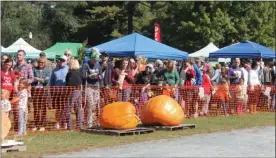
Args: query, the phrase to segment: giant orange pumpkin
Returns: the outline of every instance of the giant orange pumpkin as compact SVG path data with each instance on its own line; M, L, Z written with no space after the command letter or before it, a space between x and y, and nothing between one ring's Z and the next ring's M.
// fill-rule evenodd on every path
M9 118L2 110L1 112L1 116L2 114L1 119L1 140L5 140L4 139L8 134L11 127L11 123Z
M143 124L148 125L157 125L172 126L176 126L183 122L184 118L184 112L180 105L173 99L170 97L166 95L160 95L150 99L142 108L141 112L140 113L140 117Z
M99 119L100 126L103 128L112 129L119 129L117 130L125 129L129 129L136 128L137 124L138 126L139 119L136 115L136 110L133 104L132 104L128 102L114 102L103 107Z

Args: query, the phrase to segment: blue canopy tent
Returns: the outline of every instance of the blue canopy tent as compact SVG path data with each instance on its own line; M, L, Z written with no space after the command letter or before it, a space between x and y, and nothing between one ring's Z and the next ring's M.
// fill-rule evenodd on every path
M258 44L250 41L241 41L243 42L236 43L229 46L224 47L216 51L209 54L209 57L212 58L275 58L275 51L271 49Z
M143 56L150 59L167 59L182 60L188 57L188 53L171 47L148 38L137 33L133 33L133 34L128 35L108 42L95 46L101 52L105 51L109 53L110 56L115 57L128 57ZM86 53L90 53L92 48L87 48Z

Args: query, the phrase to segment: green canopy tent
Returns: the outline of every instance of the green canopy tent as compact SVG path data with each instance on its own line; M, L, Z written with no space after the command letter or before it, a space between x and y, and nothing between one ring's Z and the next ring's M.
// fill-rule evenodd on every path
M39 58L39 54L27 54L26 57L28 59L35 59ZM46 56L47 59L55 59L56 57L55 53L47 53Z
M77 57L78 55L78 49L82 47L82 44L80 43L65 43L57 42L56 44L45 50L42 52L45 52L47 59L49 54L50 55L55 54L55 56L61 56L65 54L63 53L67 50L70 50L72 52L72 56Z

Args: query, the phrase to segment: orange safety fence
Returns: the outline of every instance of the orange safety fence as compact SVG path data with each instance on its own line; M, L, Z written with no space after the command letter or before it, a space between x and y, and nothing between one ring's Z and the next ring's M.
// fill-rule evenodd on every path
M147 101L154 96L162 95L168 95L175 99L182 107L186 118L192 117L203 116L233 115L237 114L252 113L259 111L275 111L275 87L273 86L242 87L238 85L224 86L221 85L207 90L201 87L197 86L186 87L182 86L177 87L155 86L151 86L143 91L142 90L143 85L135 85L121 89L115 87L109 88L93 86L71 87L67 86L61 87L32 87L31 92L31 96L28 100L27 120L27 130L39 130L70 129L78 129L87 127L98 124L98 118L102 107L110 103L118 101L127 101L132 103L136 108L138 117L140 110ZM13 126L13 130L17 131L19 127L18 123L19 119L18 107L16 105L12 105L12 109L9 114ZM12 99L15 95L14 93L10 98Z

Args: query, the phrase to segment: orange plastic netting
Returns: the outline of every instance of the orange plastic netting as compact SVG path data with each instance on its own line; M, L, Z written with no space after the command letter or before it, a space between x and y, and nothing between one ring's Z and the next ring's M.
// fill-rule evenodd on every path
M202 87L195 86L187 87L168 87L152 86L142 92L142 85L134 85L128 88L120 89L116 87L109 88L97 87L48 87L40 88L32 87L31 92L31 97L28 101L28 106L27 129L31 129L44 127L47 130L52 130L56 128L63 129L71 129L82 128L98 124L98 118L102 107L113 102L120 101L125 101L130 102L135 106L137 115L138 115L141 108L151 97L162 95L168 95L175 99L182 107L186 118L193 117L197 117L198 115L207 116L230 115L248 113L254 113L258 111L275 111L275 98L275 86L263 86L251 88L249 87L240 87L237 85L231 85L230 87L218 86L209 91L204 90ZM12 130L17 131L18 127L18 109L16 105L12 105L12 109L9 116L12 122ZM14 97L14 93L11 97Z

